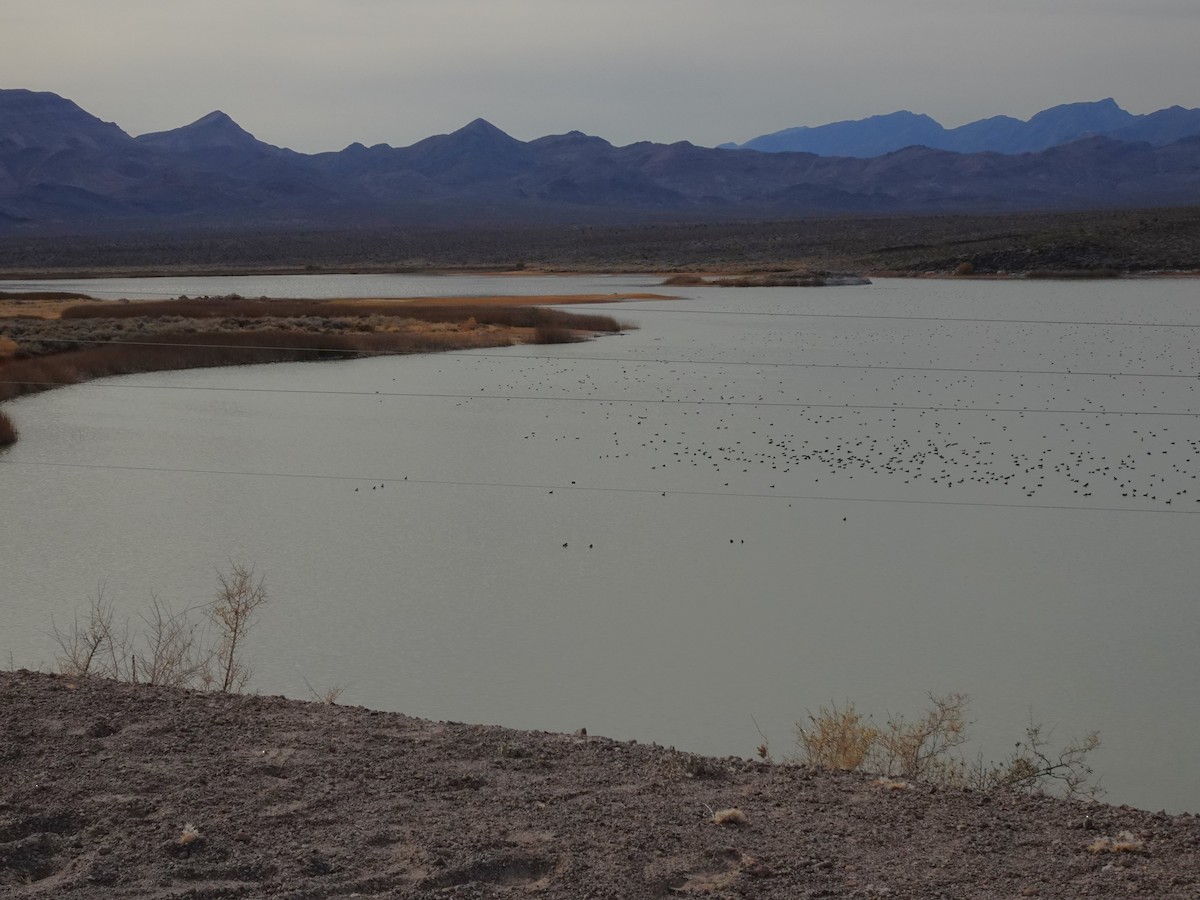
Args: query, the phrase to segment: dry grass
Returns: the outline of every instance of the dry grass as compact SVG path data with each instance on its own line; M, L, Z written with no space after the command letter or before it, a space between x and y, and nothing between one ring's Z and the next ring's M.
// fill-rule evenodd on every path
M586 337L578 332L558 325L540 325L534 328L530 344L557 344L584 341Z
M824 768L847 770L854 770L863 766L879 736L880 731L857 713L851 702L840 708L835 703L828 707L819 707L817 714L808 713L808 725L798 725L796 736L801 758L806 764Z
M797 762L824 768L869 771L884 776L876 783L887 788L907 786L903 779L982 790L1008 788L1038 793L1056 791L1065 796L1093 798L1103 793L1090 764L1090 754L1101 746L1096 731L1069 741L1057 749L1051 747L1042 726L1032 721L1026 728L1025 737L1005 760L984 764L982 758L969 763L960 752L967 739L969 698L965 694L952 693L940 696L930 694L930 705L920 717L910 722L901 716L890 716L882 727L861 716L850 703L819 708L817 714L809 713L807 722L796 724Z
M1144 851L1144 842L1129 831L1122 831L1114 837L1101 837L1089 844L1086 849L1092 853L1136 853Z
M86 294L75 292L53 291L36 291L16 292L0 291L0 301L45 301L93 299Z
M416 302L245 299L233 296L187 300L74 304L65 308L57 321L38 319L13 320L0 347L0 401L97 378L154 371L354 357L366 354L403 354L506 346L525 341L543 344L584 340L588 334L615 333L627 327L608 315L582 314L533 306L507 306L483 302L453 304ZM12 422L0 416L0 446L14 443L18 434Z
M51 291L11 292L0 291L0 317L57 318L63 309L76 304L81 300L89 300L94 299L85 294L69 292Z
M748 818L739 808L725 808L716 811L712 815L712 823L719 826L729 826L742 827L748 825Z
M102 303L79 304L63 309L62 319L98 318L103 319L156 318L179 319L271 319L391 317L430 322L464 322L472 317L480 324L530 328L542 325L560 325L585 331L618 332L622 328L611 316L581 315L530 304L505 304L510 298L439 298L398 301L261 299L248 299L232 296L228 297L137 302L116 304ZM557 302L560 298L540 297L541 304ZM605 302L615 298L604 297L590 302Z
M145 372L289 361L346 358L367 353L408 353L509 344L510 340L484 340L470 333L449 332L442 334L380 333L329 334L266 330L242 333L229 332L165 333L111 344L23 359L13 359L0 366L0 401L90 379Z

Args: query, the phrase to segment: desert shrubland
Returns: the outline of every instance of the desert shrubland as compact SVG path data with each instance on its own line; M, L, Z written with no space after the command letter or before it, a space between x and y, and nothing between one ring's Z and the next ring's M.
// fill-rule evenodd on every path
M968 696L960 693L929 695L929 704L920 716L911 720L901 716L890 716L881 724L858 712L852 702L820 707L796 725L796 762L824 768L870 772L888 779L907 779L948 786L987 790L1007 788L1077 797L1096 797L1102 792L1090 763L1090 754L1101 746L1097 731L1055 747L1044 725L1031 721L1009 755L998 761L984 762L982 758L968 759L962 751L968 740ZM765 741L758 752L767 757Z
M82 613L77 612L70 623L62 626L52 620L50 635L57 647L56 662L60 673L72 676L95 676L134 683L215 690L238 694L245 689L253 672L243 655L246 638L268 596L265 580L251 567L232 562L228 572L218 573L218 588L210 602L180 609L152 594L146 608L134 618L118 616L115 604L100 587Z

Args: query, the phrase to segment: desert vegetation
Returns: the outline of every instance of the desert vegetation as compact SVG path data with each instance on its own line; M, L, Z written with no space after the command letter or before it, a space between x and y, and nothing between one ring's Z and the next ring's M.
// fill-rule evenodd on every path
M161 686L195 688L240 694L247 686L253 671L244 658L244 645L262 607L269 599L265 580L251 567L232 562L228 572L218 573L218 587L213 598L207 603L178 610L153 594L145 610L135 619L119 618L114 604L101 588L91 599L85 612L74 616L70 624L60 626L52 620L51 635L57 647L56 662L61 674L78 677L90 675L114 680Z
M799 270L951 274L964 262L970 262L975 274L1111 269L1123 272L1200 270L1200 208L1099 210L1085 212L807 218L765 222L650 222L634 225L413 228L387 227L295 232L275 230L213 232L161 231L115 235L75 233L68 242L53 234L10 234L0 237L0 274L10 278L169 273L222 274L228 273L383 272L454 270L655 272L660 273L718 272L730 275Z
M447 304L438 298L399 301L274 299L266 298L249 299L233 295L225 297L181 298L173 300L109 303L83 303L63 309L61 319L164 319L168 321L226 319L244 328L254 323L235 320L320 319L370 319L374 317L460 324L473 320L480 325L532 328L545 324L569 325L582 330L610 332L619 331L621 326L611 317L601 315L589 316L531 305L472 303L466 299Z
M480 302L455 305L437 302L333 301L249 299L234 296L149 302L86 303L69 306L53 318L12 316L0 319L0 337L14 348L0 359L0 401L97 378L142 372L288 361L347 358L369 354L397 354L505 346L520 342L561 343L585 339L590 334L619 332L624 326L610 316L574 313L534 306L510 306ZM19 433L11 419L0 412L0 447L15 442Z
M1004 788L1093 799L1103 793L1090 764L1090 754L1101 747L1099 733L1093 732L1054 748L1043 725L1032 721L1026 726L1024 736L1005 759L985 763L982 758L968 759L961 752L968 739L968 696L958 693L929 695L929 705L918 718L912 720L890 715L882 725L859 713L851 702L820 707L797 724L795 761L823 768L880 774L884 786L903 787L907 783L893 779L908 779L950 787L989 790ZM765 742L759 749L760 757L769 755Z
M26 301L54 301L92 299L87 295L75 292L53 291L28 291L18 292L0 291L0 300L21 302Z

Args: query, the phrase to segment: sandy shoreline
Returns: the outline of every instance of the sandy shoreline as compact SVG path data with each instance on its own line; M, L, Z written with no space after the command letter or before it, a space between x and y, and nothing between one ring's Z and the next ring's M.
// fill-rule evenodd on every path
M879 782L869 776L728 758L712 759L633 742L415 719L401 714L264 697L200 693L17 671L0 676L0 895L25 898L453 897L711 897L1000 898L1153 897L1165 900L1200 897L1200 819L998 791L989 793ZM1126 833L1138 846L1122 853L1090 850L1100 839ZM739 808L746 824L714 825L713 812ZM184 843L188 824L197 836Z

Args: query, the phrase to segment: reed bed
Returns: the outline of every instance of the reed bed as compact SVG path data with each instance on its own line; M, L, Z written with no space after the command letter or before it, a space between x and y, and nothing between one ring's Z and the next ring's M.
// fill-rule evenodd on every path
M0 367L0 401L92 379L143 372L326 359L343 359L371 353L401 354L512 345L507 336L466 332L329 334L266 330L249 333L224 332L168 333L44 356L13 360Z
M75 292L51 291L26 291L20 292L0 291L0 300L36 301L90 300L94 298L86 294Z
M624 327L611 317L535 307L461 306L293 300L251 300L231 297L193 300L82 304L66 308L56 323L41 322L34 330L13 331L20 348L0 365L0 402L54 388L99 378L154 371L356 357L369 354L400 354L508 346L520 339L542 344L581 341L586 333L612 333ZM0 414L0 447L16 442L18 431L9 417Z
M9 417L4 413L0 411L0 447L8 446L16 442L19 433L15 425Z
M548 326L601 333L617 333L624 327L609 315L583 314L535 306L471 305L446 305L430 303L337 301L220 297L124 303L87 303L65 308L60 315L64 319L124 319L141 317L175 319L335 318L376 316L401 318L427 322L464 323L472 319L478 324L525 328Z
M580 333L558 325L543 324L535 327L530 343L537 344L557 344L584 341L585 337Z

